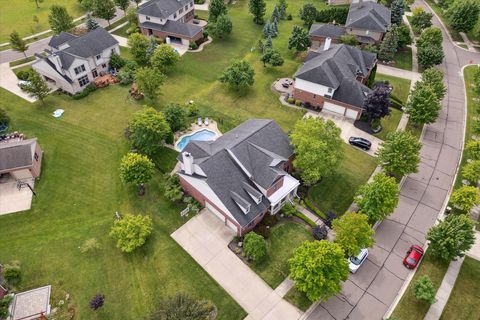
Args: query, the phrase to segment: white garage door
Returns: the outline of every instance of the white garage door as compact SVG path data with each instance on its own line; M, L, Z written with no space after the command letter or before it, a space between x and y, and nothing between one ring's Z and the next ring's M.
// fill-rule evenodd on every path
M345 112L345 107L340 106L327 102L324 103L323 109L328 111L343 115Z
M205 204L206 208L216 216L225 224L225 220L226 220L225 216L222 214L207 201L205 201ZM237 232L237 227L232 223L228 220L227 221L226 225L234 231Z
M357 119L358 113L359 112L352 109L347 109L346 116L347 118L354 119L354 120Z

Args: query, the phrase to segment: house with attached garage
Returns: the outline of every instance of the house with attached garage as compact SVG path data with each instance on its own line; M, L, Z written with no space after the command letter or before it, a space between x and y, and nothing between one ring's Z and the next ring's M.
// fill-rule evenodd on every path
M140 28L143 35L152 36L165 40L167 44L174 43L187 46L192 42L197 42L203 38L203 27L193 23L195 14L194 7L194 0L152 0L140 5L137 12Z
M55 87L71 94L77 93L81 91L98 77L105 74L108 70L108 66L110 57L113 53L120 54L119 44L117 40L103 28L98 28L81 36L77 36L66 32L61 33L52 37L49 43L50 50L46 50L47 56L37 55L39 60L32 64L32 68L40 74L47 82L50 86Z
M275 215L288 202L292 201L295 196L300 182L290 175L292 168L293 150L288 137L273 120L259 119L250 119L214 141L190 141L178 158L181 169L177 172L180 182L186 193L192 196L198 201L211 213L223 221L225 225L237 232L241 236L253 229L262 219L267 214Z
M311 106L315 109L329 111L346 117L352 119L358 120L362 113L364 106L364 102L367 96L372 91L365 84L377 63L376 54L369 52L363 51L355 47L342 44L331 45L328 38L323 48L320 48L315 51L310 51L304 63L294 75L295 80L293 86L293 98Z

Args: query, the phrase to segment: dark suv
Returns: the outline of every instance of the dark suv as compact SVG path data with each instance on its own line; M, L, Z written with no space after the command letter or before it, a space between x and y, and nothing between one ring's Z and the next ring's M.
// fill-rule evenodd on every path
M360 148L364 150L370 150L371 146L371 142L368 140L364 138L358 137L350 137L349 140L349 144Z

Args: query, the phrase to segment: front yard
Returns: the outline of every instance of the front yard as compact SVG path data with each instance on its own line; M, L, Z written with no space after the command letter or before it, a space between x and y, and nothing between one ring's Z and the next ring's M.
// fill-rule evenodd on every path
M394 58L395 64L393 65L394 67L410 71L412 70L412 50L409 46L405 48L396 52Z
M458 277L455 283L455 285L440 319L443 320L453 320L457 319L468 320L478 320L480 312L480 307L478 303L480 300L480 261L478 261L469 257L466 257L463 263Z
M287 222L276 225L271 229L269 238L267 240L267 256L263 262L258 264L251 264L251 268L274 289L289 275L289 267L288 260L293 256L293 251L305 241L313 239L311 232L311 228L305 226L305 225L294 222Z
M354 196L359 186L367 182L377 165L375 159L366 153L348 145L344 144L345 157L341 162L336 171L332 176L324 178L317 184L311 187L308 193L308 197L318 209L325 213L329 211L333 211L337 214L342 215L349 207L353 201Z

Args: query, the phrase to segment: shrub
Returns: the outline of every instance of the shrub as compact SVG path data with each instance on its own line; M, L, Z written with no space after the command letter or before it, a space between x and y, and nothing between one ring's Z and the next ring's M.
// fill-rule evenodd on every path
M341 24L345 24L347 19L349 8L350 7L329 7L331 8L320 10L317 14L316 21L319 22L327 23L335 21L337 23Z
M293 204L288 203L283 206L282 211L285 216L291 216L295 214L297 210Z
M295 103L295 99L293 97L289 97L287 100L288 103L293 104Z
M295 102L296 107L297 106L301 106L302 102L303 101L297 100Z
M259 235L254 232L249 232L244 239L244 247L245 255L250 259L255 262L259 262L265 258L267 251L266 243L265 238Z
M473 183L473 185L477 185L477 184L480 179L480 160L473 160L465 165L462 170L462 173L463 177Z
M480 140L471 140L467 142L465 149L466 153L473 159L478 160L480 160ZM0 117L0 124L1 122L1 116ZM1 110L0 113L1 114Z
M92 238L85 240L85 241L79 248L81 253L85 253L97 251L97 250L101 249L101 245L96 238Z
M21 278L21 270L20 266L18 262L13 262L10 264L6 264L4 267L3 277L8 284L14 285L20 282Z
M100 308L104 305L105 297L104 295L100 294L96 294L91 300L89 304L90 308L95 311Z
M198 115L199 113L199 107L194 103L188 103L187 108L187 113L189 117L193 117Z
M120 82L120 84L125 85L133 83L135 75L135 70L137 69L138 65L135 61L127 61L124 66L120 71L117 76Z
M1 299L0 300L0 319L6 319L9 315L9 307L13 299L13 296L8 295Z
M29 80L30 75L32 74L33 70L22 70L17 72L17 77L18 79L26 81Z
M164 176L164 180L162 185L163 189L164 195L167 199L173 202L175 202L181 200L183 196L183 193L181 185L180 186L178 175L171 175L167 172Z
M301 219L313 228L317 226L314 222L302 213L298 211L297 211L293 214L297 217Z
M137 248L143 245L152 231L152 219L148 216L126 214L121 220L115 220L113 225L109 234L112 238L116 240L116 245L122 252L131 253Z
M95 85L92 83L90 83L90 84L86 86L84 90L73 95L72 97L74 100L78 100L82 99L86 97L92 92L93 92L97 89Z
M436 290L432 282L429 277L426 275L421 277L416 281L415 281L412 288L414 293L414 295L417 299L429 303L427 304L432 304L436 301L435 297L436 293Z
M194 42L192 42L194 41L190 42L189 46L191 50L195 50L198 49L198 45Z
M119 55L115 53L112 53L110 57L109 64L112 68L119 69L120 69L125 65L126 61Z
M10 122L10 118L7 113L4 109L0 108L0 126L8 126Z

